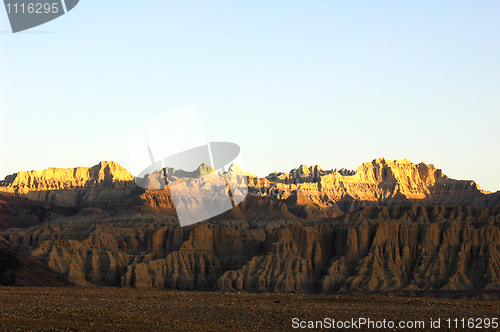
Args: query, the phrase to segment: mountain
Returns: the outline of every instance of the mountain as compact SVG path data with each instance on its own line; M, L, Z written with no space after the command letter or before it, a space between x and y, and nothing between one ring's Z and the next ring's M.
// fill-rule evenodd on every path
M36 260L26 265L23 276L29 276L29 271L49 271L53 282L69 282L77 286L105 286L166 289L324 293L349 292L390 292L407 295L445 294L487 294L491 297L500 297L500 194L482 191L475 182L450 179L432 165L377 159L354 170L323 170L318 166L300 166L287 173L274 173L262 178L247 173L248 197L233 209L204 222L180 228L170 190L141 189L125 169L113 162L103 162L91 168L57 169L15 173L0 183L0 202L1 240L5 248L1 253L13 272L20 261L30 257ZM211 171L205 164L196 171L186 172L169 168L151 177L164 173L171 179L195 178L207 190L216 185L201 176ZM242 172L234 164L227 172ZM12 272L7 272L6 282L12 282Z
M231 289L253 291L286 291L313 290L325 293L343 291L397 291L416 292L500 289L500 208L479 210L474 208L423 206L414 204L391 207L370 207L329 222L287 226L274 232L273 236L266 237L268 251L251 259L240 269L225 272L218 280L218 287Z
M249 196L256 198L270 198L284 204L287 211L298 217L310 219L326 218L354 211L366 206L391 206L407 203L415 203L429 205L443 205L474 206L478 208L491 207L500 202L500 192L493 194L482 190L474 181L450 179L432 164L415 164L407 160L390 161L382 158L360 165L356 171L340 170L324 170L319 166L307 167L303 165L293 169L288 173L272 173L262 178L246 173ZM51 168L40 171L20 172L6 177L0 184L0 192L10 193L52 205L81 207L106 205L118 207L133 196L137 197L146 192L135 184L134 177L124 168L113 162L102 162L90 168L80 167L72 169ZM213 182L215 177L202 176L214 170L206 165L201 165L199 169L193 172L187 172L170 168L139 180L142 184L149 184L165 174L169 180L199 178L199 188L206 188L205 193L213 200L216 193L225 194L220 188L220 183ZM245 173L233 164L228 172ZM190 197L193 205L200 204L202 198ZM165 191L161 190L153 191L149 195L164 195ZM155 188L154 184L148 187Z

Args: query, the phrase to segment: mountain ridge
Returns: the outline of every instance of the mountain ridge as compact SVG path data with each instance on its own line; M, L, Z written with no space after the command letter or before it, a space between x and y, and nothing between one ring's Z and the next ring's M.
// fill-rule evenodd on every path
M309 166L301 165L286 172L274 172L264 177L259 177L241 170L237 165L231 165L227 171L246 174L249 196L273 198L283 202L288 206L309 206L315 209L339 209L344 213L351 212L366 206L396 205L411 202L426 204L446 205L474 206L482 208L500 203L500 192L494 193L482 190L475 181L451 179L432 164L421 163L415 164L406 159L393 161L379 158L361 164L356 170L336 169L324 170L318 165ZM112 161L104 161L92 167L82 167L61 169L54 168L38 171L21 171L8 176L0 184L0 191L55 205L68 206L89 206L95 202L120 201L137 191L133 175L120 165ZM208 177L202 176L214 171L211 167L204 164L191 173L167 167L153 176L160 177L164 174L169 178L199 178L207 188L219 188L221 184L211 183Z

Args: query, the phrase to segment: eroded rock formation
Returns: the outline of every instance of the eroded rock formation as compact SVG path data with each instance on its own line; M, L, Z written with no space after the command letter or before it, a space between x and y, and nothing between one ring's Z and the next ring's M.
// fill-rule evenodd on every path
M346 213L368 206L398 205L403 203L416 202L420 204L439 205L454 205L483 207L495 205L487 199L490 193L484 191L473 181L465 181L450 179L432 164L428 165L424 163L414 164L407 160L390 161L382 158L360 165L356 171L338 170L323 170L318 166L307 167L303 165L292 170L288 173L273 173L263 179L249 175L249 186L253 195L269 196L286 201L289 205L306 206L313 206L323 208L337 208Z
M30 252L58 273L67 277L76 286L111 286L164 289L286 292L401 291L418 294L423 292L461 290L487 290L500 289L500 208L448 207L409 204L392 207L370 207L328 221L277 225L251 229L206 223L180 228L174 217L146 212L138 212L114 216L102 211L85 212L71 217L57 218L43 225L22 229L9 229L0 234L12 245L20 245L35 248Z
M491 194L483 191L472 181L451 180L432 165L378 159L360 166L356 171L338 170L324 171L319 167L300 167L288 173L274 173L263 179L247 174L251 194L235 208L207 221L180 228L170 190L146 190L136 186L131 175L115 163L102 163L92 168L58 171L54 169L40 172L20 172L1 182L1 190L11 193L0 196L0 220L6 229L0 232L0 239L6 247L29 251L35 260L51 270L57 281L62 278L77 286L107 286L164 289L327 293L366 291L397 291L412 294L440 291L483 291L500 290L500 193ZM183 172L169 169L169 176L181 176Z

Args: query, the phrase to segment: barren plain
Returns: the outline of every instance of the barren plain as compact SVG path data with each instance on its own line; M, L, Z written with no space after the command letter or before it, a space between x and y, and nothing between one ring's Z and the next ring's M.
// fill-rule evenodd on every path
M435 321L441 318L441 329L449 331L466 331L471 329L465 328L447 328L446 319L492 318L500 316L498 301L478 300L462 300L427 298L414 298L368 295L310 295L259 293L191 292L156 290L140 290L127 288L27 287L1 287L0 292L0 330L5 331L272 331L281 330L294 331L292 319L297 318L301 321L322 321L326 318L345 321L357 320L363 318L374 321L392 321L396 324L421 321L425 322L425 327L413 330L424 331L435 331L429 324L431 318ZM312 331L321 330L315 328L304 330Z

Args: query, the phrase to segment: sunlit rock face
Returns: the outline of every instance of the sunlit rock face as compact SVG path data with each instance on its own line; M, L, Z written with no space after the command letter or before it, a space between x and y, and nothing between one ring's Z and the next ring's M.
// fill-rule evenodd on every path
M116 163L104 161L92 167L81 167L64 169L60 168L51 168L39 171L22 171L6 177L4 181L0 182L0 191L14 194L46 203L62 206L84 206L93 201L115 201L125 198L132 190L134 177L125 169Z
M258 197L274 199L285 204L293 214L303 217L307 215L326 218L360 209L367 206L389 206L412 202L421 204L473 206L480 208L496 205L499 200L498 195L483 191L474 181L455 180L449 178L433 165L423 163L415 164L405 159L393 161L382 159L377 159L370 162L364 163L355 170L324 170L319 166L300 166L287 173L272 173L265 177L258 177L248 173L233 164L225 175L231 180L228 188L224 178L215 170L206 165L202 165L196 170L190 172L166 167L137 181L126 169L113 162L102 162L90 168L80 167L72 169L64 169L52 168L40 171L21 172L8 176L0 184L0 191L14 194L53 205L82 207L91 205L110 204L117 206L133 196L138 197L149 191L149 196L170 194L168 187L160 184L159 179L166 176L167 181L162 182L177 186L175 202L194 211L201 207L201 202L227 200L227 193L230 188L238 205L245 199ZM135 181L144 182L149 190L138 188Z
M249 183L250 191L259 196L268 196L283 200L292 205L308 205L326 208L336 207L345 212L355 211L364 206L396 205L407 202L418 202L423 204L476 206L481 207L489 206L487 198L489 192L482 191L474 181L465 181L450 179L432 164L428 165L424 163L414 164L407 160L390 161L383 159L377 159L368 163L364 163L354 171L349 171L344 169L324 171L318 166L307 167L303 165L293 169L288 173L273 173L263 179L249 175Z

